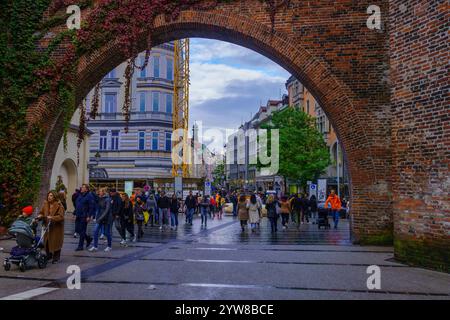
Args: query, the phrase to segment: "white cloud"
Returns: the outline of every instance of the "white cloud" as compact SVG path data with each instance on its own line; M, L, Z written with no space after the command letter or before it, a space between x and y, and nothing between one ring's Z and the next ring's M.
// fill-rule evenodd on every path
M241 96L242 97L254 95L254 92L234 92L229 89L235 84L244 82L257 85L264 82L275 83L284 83L287 78L270 76L260 71L236 68L231 66L219 64L197 63L191 63L191 70L190 102L193 107L207 101Z

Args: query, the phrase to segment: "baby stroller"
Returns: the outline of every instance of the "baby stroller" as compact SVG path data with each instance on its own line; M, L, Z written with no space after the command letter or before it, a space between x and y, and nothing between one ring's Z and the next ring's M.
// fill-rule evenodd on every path
M330 229L331 227L331 226L328 219L328 210L326 209L319 209L318 214L318 228L321 229L321 227L325 227L325 229Z
M36 238L32 228L30 225L23 221L15 221L9 230L9 233L15 237L17 246L11 249L10 257L5 258L3 265L5 271L9 271L11 268L11 264L18 265L20 271L24 272L29 268L38 266L41 269L45 268L47 264L47 256L41 252L42 244L44 236L48 229L48 227L42 227L41 236Z

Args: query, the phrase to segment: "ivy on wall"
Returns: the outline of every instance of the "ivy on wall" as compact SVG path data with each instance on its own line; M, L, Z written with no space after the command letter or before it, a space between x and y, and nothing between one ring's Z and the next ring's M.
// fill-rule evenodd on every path
M152 45L152 28L155 17L163 13L168 20L176 20L181 11L186 9L201 10L213 9L220 2L232 2L237 0L218 0L214 1L192 0L83 0L77 2L81 8L90 7L90 13L79 31L61 31L51 42L46 50L37 50L37 42L43 38L51 28L65 24L67 17L64 9L74 1L66 0L5 0L0 3L0 89L0 200L1 204L0 225L8 225L20 212L20 208L35 202L39 193L40 177L40 167L44 148L45 130L40 123L30 126L25 117L29 107L38 102L40 97L47 96L57 103L57 107L49 112L64 113L66 132L75 109L74 89L73 85L76 65L81 56L91 53L111 41L116 40L125 56L130 57L125 76L127 83L130 83L134 68L143 69L147 66ZM289 5L289 0L260 0L265 3L273 28L277 11ZM136 65L135 61L138 54L138 41L144 36L146 40L146 57L143 65ZM80 121L78 146L84 138L86 119L83 112ZM95 118L98 111L98 97L99 89L97 85L90 117ZM130 99L125 99L123 112L127 122L130 117ZM127 97L131 96L131 86L127 85ZM55 54L63 45L62 56ZM65 133L63 142L66 148L67 142Z

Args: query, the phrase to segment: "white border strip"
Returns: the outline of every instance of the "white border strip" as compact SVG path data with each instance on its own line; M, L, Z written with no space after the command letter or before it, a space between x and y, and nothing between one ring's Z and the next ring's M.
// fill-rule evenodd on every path
M39 288L30 290L20 293L1 298L0 299L1 300L26 300L42 295L58 290L60 289L58 288L50 288L43 287Z

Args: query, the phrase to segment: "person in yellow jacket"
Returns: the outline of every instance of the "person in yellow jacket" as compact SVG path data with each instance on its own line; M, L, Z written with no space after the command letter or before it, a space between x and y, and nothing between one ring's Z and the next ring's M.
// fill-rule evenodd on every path
M329 208L329 204L330 205L334 223L334 229L337 229L338 224L339 220L339 212L341 209L341 201L338 195L336 195L335 190L331 190L331 193L327 199L325 203L325 208Z

